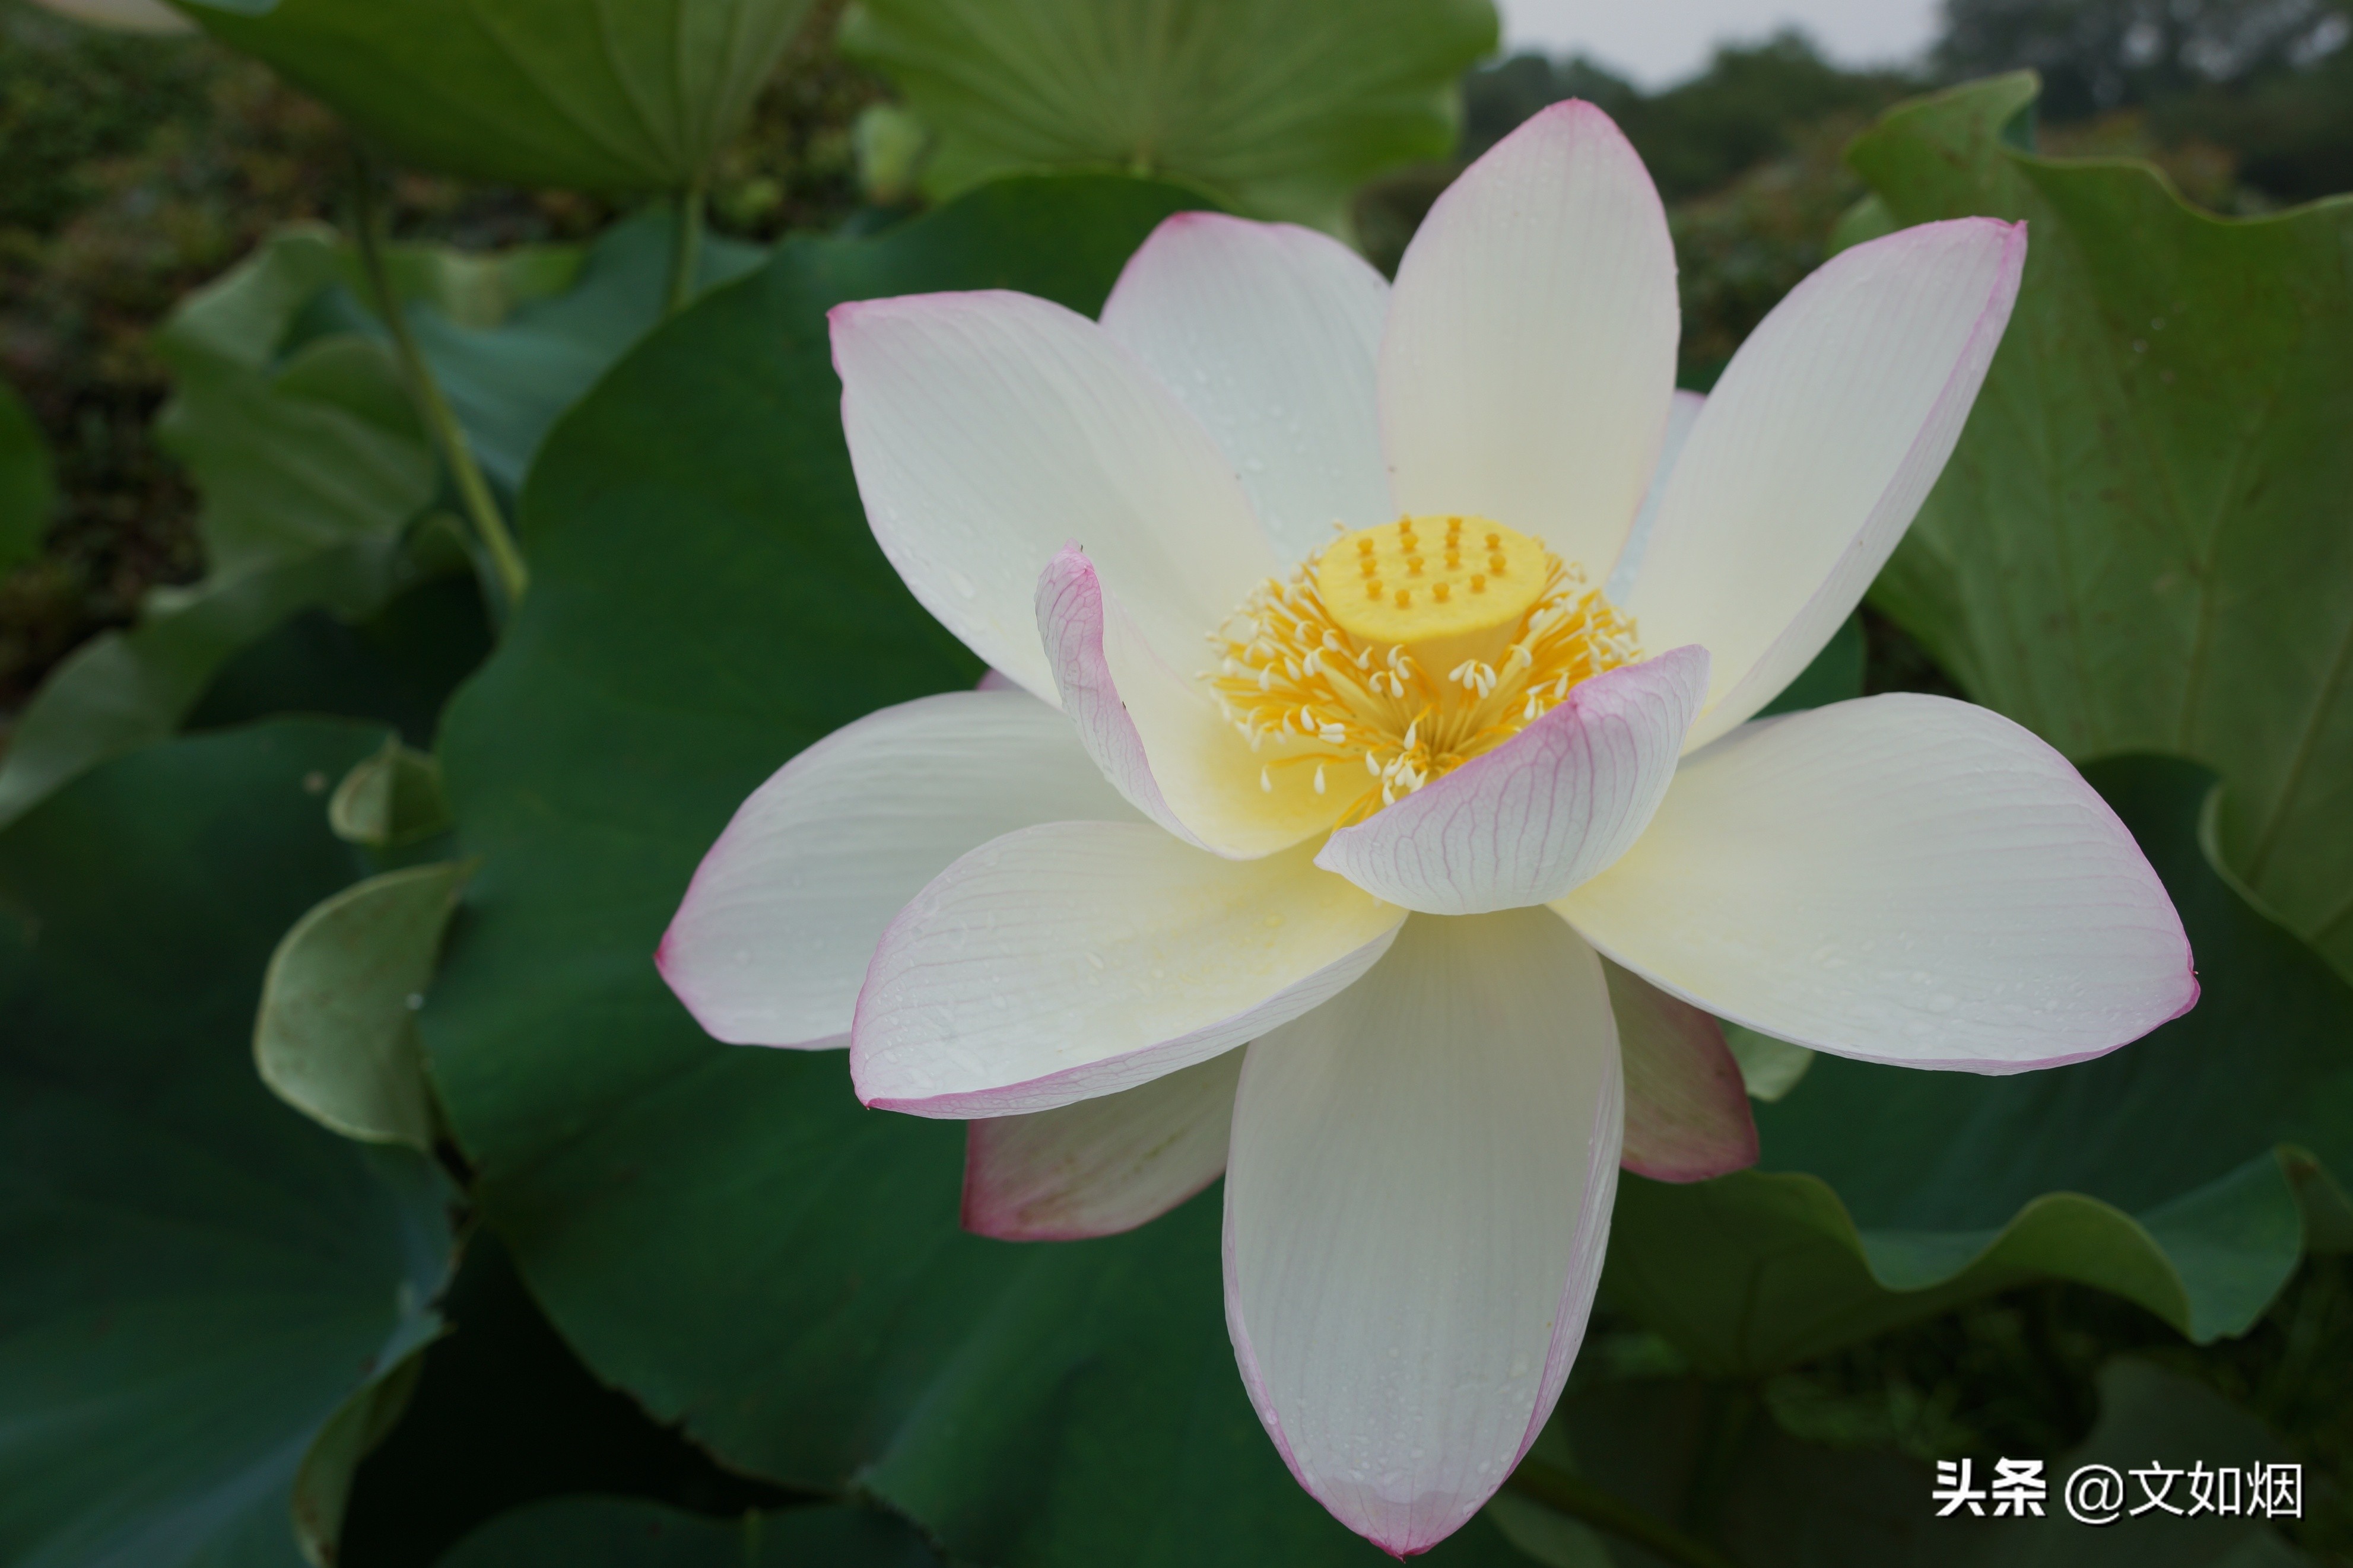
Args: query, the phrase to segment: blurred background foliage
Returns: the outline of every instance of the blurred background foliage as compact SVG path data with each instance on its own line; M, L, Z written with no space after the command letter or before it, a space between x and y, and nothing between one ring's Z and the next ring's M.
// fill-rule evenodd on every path
M1683 384L1704 391L1772 305L1831 251L1833 232L1867 192L1845 151L1884 109L1935 86L2029 66L2043 76L2034 142L2052 157L2147 159L2208 212L2252 216L2353 187L2353 5L2347 0L1947 0L1944 38L1917 70L1847 70L1793 33L1723 47L1694 79L1649 93L1588 60L1515 56L1461 74L1459 124L1426 82L1387 83L1379 172L1341 205L1324 186L1255 171L1231 178L1246 202L1343 230L1391 269L1430 202L1461 168L1543 105L1574 95L1599 103L1628 131L1663 193L1682 268ZM84 29L19 0L0 0L0 456L47 447L50 469L12 468L0 518L0 741L47 675L95 636L133 625L153 592L197 583L208 570L196 483L154 433L174 378L159 332L174 310L295 221L348 225L353 138L335 116L254 62L202 36L141 37ZM2052 1456L2160 1445L2159 1430L2273 1444L2310 1476L2304 1518L2282 1532L2308 1559L2353 1563L2353 1258L2309 1256L2246 1333L2196 1346L2152 1311L2080 1283L2018 1287L1757 1378L1697 1368L1625 1306L1605 1303L1543 1460L1605 1482L1693 1536L1743 1540L1742 1563L2027 1562L2031 1555L1965 1535L1868 1534L1833 1549L1772 1537L1771 1509L1843 1508L1868 1484L1915 1513L1928 1461L1995 1452ZM488 1237L471 1246L445 1315L474 1329L427 1357L409 1416L349 1481L348 1563L424 1563L499 1510L574 1490L625 1491L706 1516L783 1508L795 1494L733 1474L596 1380L544 1320ZM946 148L921 116L961 89L909 68L925 46L882 6L851 26L846 53L840 0L819 0L707 177L711 225L723 240L875 233L1024 153L1003 144ZM502 186L405 170L391 177L385 216L394 238L479 251L586 244L637 210L616 195ZM366 710L427 744L441 698L487 644L480 613L418 595L392 623L369 622L365 637L461 648ZM1638 1568L1660 1559L1539 1513L1513 1520L1514 1496L1543 1497L1532 1480L1497 1510L1514 1542L1542 1563ZM1866 609L1862 689L1960 690L1911 636ZM187 721L198 730L304 704L259 662L216 676ZM280 662L351 660L329 616L281 637ZM1109 121L1071 158L1147 168ZM1455 18L1433 53L1471 58L1477 19ZM2279 1563L2243 1543L2181 1563ZM337 756L378 743L374 732L305 740ZM733 1561L741 1542L713 1539L711 1561ZM2125 1564L2130 1555L2031 1560ZM904 101L877 68L898 64Z
M2200 205L2242 215L2353 187L2353 56L2344 0L1955 0L1930 74L1846 69L1825 60L1797 33L1723 47L1699 77L1650 94L1589 61L1524 55L1474 67L1463 76L1461 135L1455 156L1378 178L1358 194L1353 218L1367 253L1388 268L1451 174L1541 106L1574 95L1600 104L1628 131L1668 199L1683 270L1684 384L1704 389L1778 297L1821 260L1836 217L1862 193L1841 153L1874 113L1928 84L2030 65L2045 76L2041 146L2055 155L2150 157ZM0 575L0 725L59 658L98 630L131 622L146 590L200 576L193 489L149 431L168 384L151 335L173 304L288 220L344 216L350 135L333 116L257 64L202 37L128 36L81 27L20 0L0 5L0 366L58 456L60 500L38 558ZM709 186L713 225L750 239L835 227L861 211L860 149L889 197L892 160L921 159L923 130L861 116L892 98L885 80L832 47L842 0L821 0L756 103L748 129L721 150ZM391 193L393 233L480 249L591 236L616 216L613 199L561 190L507 188L404 171Z

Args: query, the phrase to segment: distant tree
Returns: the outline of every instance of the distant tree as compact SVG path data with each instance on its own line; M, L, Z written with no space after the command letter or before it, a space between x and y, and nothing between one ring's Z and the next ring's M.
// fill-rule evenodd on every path
M1918 83L1896 73L1848 71L1824 59L1804 35L1792 29L1754 45L1720 47L1703 74L1651 96L1581 57L1557 62L1525 54L1474 71L1465 79L1465 157L1475 157L1542 106L1571 97L1590 100L1616 118L1641 154L1666 198L1675 200L1720 188L1746 170L1790 150L1795 134L1832 116L1865 116L1918 88Z
M1944 0L1945 33L1935 53L1941 76L1957 80L2023 67L2036 68L2045 80L2041 112L2053 120L2078 118L2110 110L2149 105L2207 89L2308 71L2342 48L2353 35L2353 7L2345 0Z
M1538 54L1520 54L1489 66L1476 67L1464 77L1464 127L1461 159L1475 159L1542 108L1572 98L1594 103L1622 122L1643 97L1639 88L1578 55L1556 62Z
M2044 78L2040 116L2054 124L2122 110L2139 110L2160 145L2200 142L2226 150L2234 160L2242 190L2274 201L2303 201L2353 186L2353 0L1945 0L1945 36L1934 53L1939 76L1951 81L2030 66Z

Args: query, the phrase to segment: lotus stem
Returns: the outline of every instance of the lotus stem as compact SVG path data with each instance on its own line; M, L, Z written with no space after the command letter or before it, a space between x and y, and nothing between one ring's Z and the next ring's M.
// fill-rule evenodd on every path
M510 610L520 603L528 584L528 568L458 420L411 333L385 258L375 197L375 180L364 156L354 164L355 223L363 267L413 399L451 474L474 531L490 558Z

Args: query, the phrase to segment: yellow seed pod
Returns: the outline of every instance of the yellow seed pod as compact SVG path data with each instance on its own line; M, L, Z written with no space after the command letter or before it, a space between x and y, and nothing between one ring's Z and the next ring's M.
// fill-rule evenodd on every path
M1482 518L1426 514L1354 532L1338 539L1319 557L1314 569L1315 588L1331 617L1344 629L1374 644L1404 644L1473 633L1505 624L1525 613L1538 599L1546 582L1547 555L1542 542Z

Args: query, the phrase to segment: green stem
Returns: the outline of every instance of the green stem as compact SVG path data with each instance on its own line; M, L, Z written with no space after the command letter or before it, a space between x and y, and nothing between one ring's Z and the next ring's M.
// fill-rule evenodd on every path
M705 216L706 177L698 174L678 195L678 218L675 229L667 313L675 315L691 304L696 293Z
M1506 1485L1556 1511L1616 1535L1683 1568L1735 1568L1729 1559L1574 1473L1533 1458L1524 1458Z
M528 569L459 425L409 329L382 250L373 173L363 159L355 167L356 229L363 267L393 342L395 353L416 404L450 471L473 530L491 559L510 609L520 603L528 583Z

